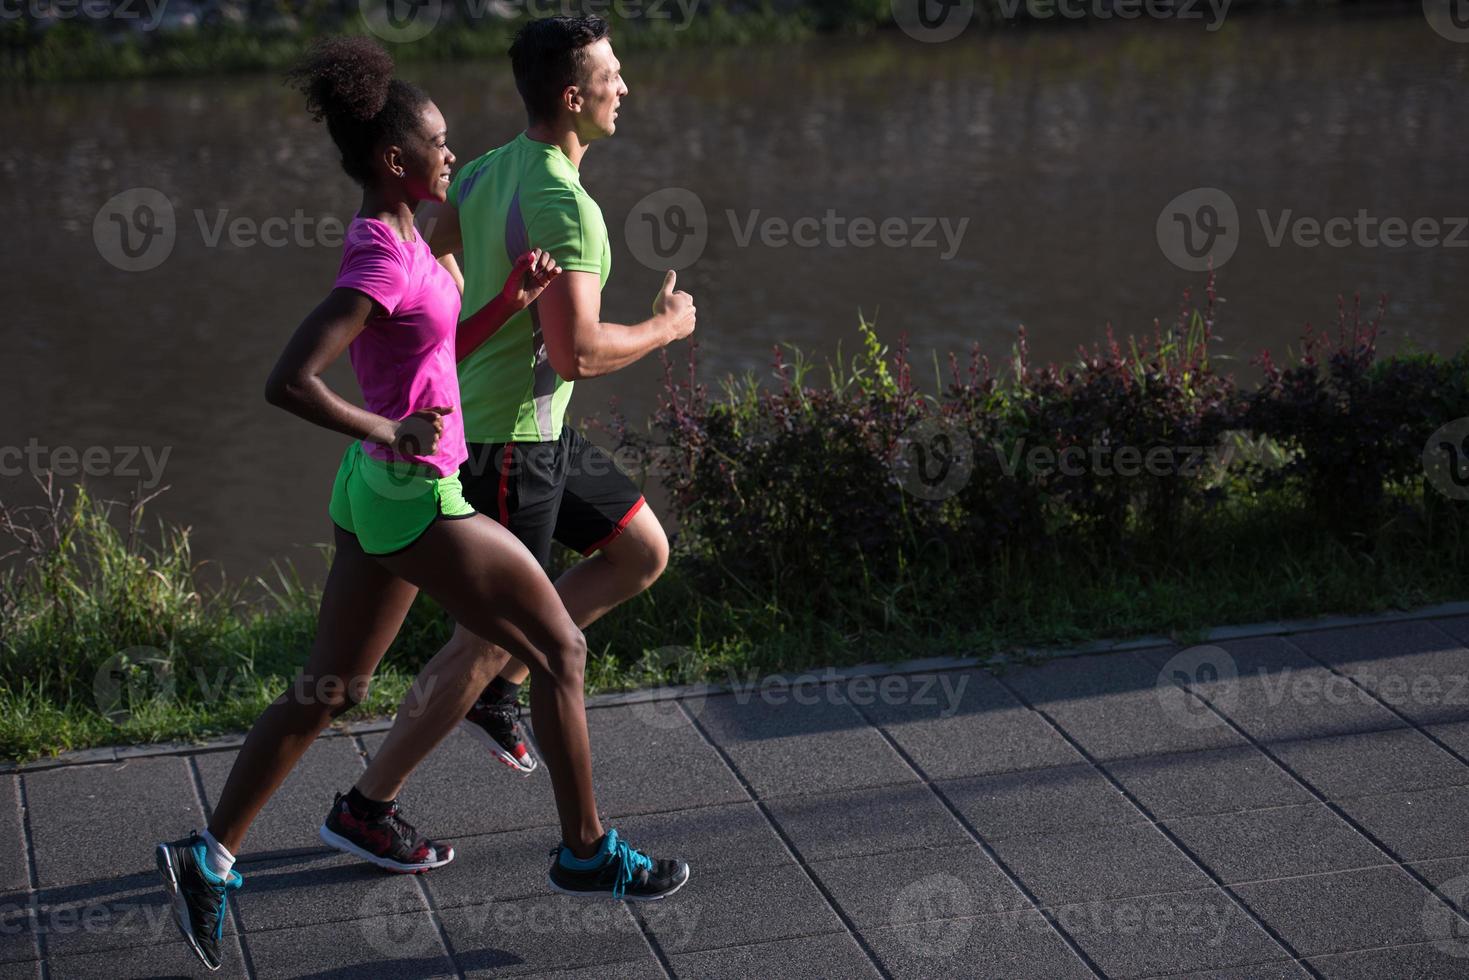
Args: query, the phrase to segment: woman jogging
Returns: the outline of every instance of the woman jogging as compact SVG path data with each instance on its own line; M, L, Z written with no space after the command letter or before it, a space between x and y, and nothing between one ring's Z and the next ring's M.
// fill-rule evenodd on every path
M250 824L324 727L358 701L420 588L435 599L460 625L513 655L532 670L531 715L553 786L563 837L547 874L553 890L642 901L666 897L687 882L688 866L679 860L652 860L601 826L596 810L583 697L585 642L537 561L510 532L465 504L456 470L467 455L459 416L454 344L461 297L453 277L414 230L414 210L421 201L444 201L453 162L443 118L426 93L394 77L391 57L362 37L321 41L290 75L317 119L325 119L346 173L364 188L361 207L350 227L336 286L299 326L269 379L267 400L319 425L354 437L337 474L330 505L337 548L322 597L317 636L295 683L260 716L245 741L204 833L157 846L157 862L185 938L209 969L218 969L228 893L244 882L232 865ZM339 801L333 831L402 870L426 870L452 860L452 848L417 835L392 802L367 800L355 791ZM442 712L448 733L501 665L483 656L471 663L436 663L438 684L421 675L403 709ZM462 325L488 331L535 296L557 270L548 256L522 255L502 296ZM367 407L357 408L328 389L320 375L347 349ZM411 765L437 744L419 732L419 744L384 744Z

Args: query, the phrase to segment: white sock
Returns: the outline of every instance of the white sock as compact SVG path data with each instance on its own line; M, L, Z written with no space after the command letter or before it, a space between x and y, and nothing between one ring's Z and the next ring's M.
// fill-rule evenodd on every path
M228 878L236 859L227 849L214 838L206 828L200 835L206 846L206 865L211 873L222 879Z

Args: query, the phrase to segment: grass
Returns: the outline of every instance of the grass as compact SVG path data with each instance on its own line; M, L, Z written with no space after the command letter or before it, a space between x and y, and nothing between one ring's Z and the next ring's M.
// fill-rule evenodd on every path
M589 629L588 692L704 680L749 680L772 672L937 655L985 655L1113 637L1165 633L1187 642L1208 626L1330 613L1357 613L1409 607L1469 596L1469 532L1456 513L1425 507L1423 522L1407 521L1377 529L1370 549L1351 546L1313 526L1298 502L1281 494L1242 499L1198 522L1176 553L1190 556L1186 563L1143 554L1126 561L1093 561L1083 552L996 564L987 570L930 546L890 580L848 589L834 613L812 614L792 595L764 595L731 581L714 588L677 559L656 586ZM191 740L243 729L287 684L311 644L318 593L313 578L281 565L269 580L206 585L184 529L145 526L146 498L113 504L46 485L46 505L0 511L0 527L15 543L0 589L0 754L15 761L99 745ZM416 670L447 638L451 626L428 599L420 599L375 680L368 700L343 720L392 714ZM1393 491L1410 503L1423 491L1416 485Z

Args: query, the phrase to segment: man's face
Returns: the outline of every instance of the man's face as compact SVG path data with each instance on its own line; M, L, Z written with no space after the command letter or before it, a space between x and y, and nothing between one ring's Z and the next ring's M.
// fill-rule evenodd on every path
M628 90L622 79L620 63L613 52L610 40L604 38L585 48L584 76L578 86L579 111L576 115L578 134L585 142L611 135L615 132L618 109Z

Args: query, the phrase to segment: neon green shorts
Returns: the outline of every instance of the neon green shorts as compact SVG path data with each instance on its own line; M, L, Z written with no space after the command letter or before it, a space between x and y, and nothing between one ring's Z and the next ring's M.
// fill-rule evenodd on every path
M359 441L348 448L337 473L329 506L330 518L344 530L356 536L364 552L373 555L390 555L410 547L438 519L459 519L473 516L476 512L465 500L457 473L446 477L438 477L421 465L397 462L384 462L366 455Z

